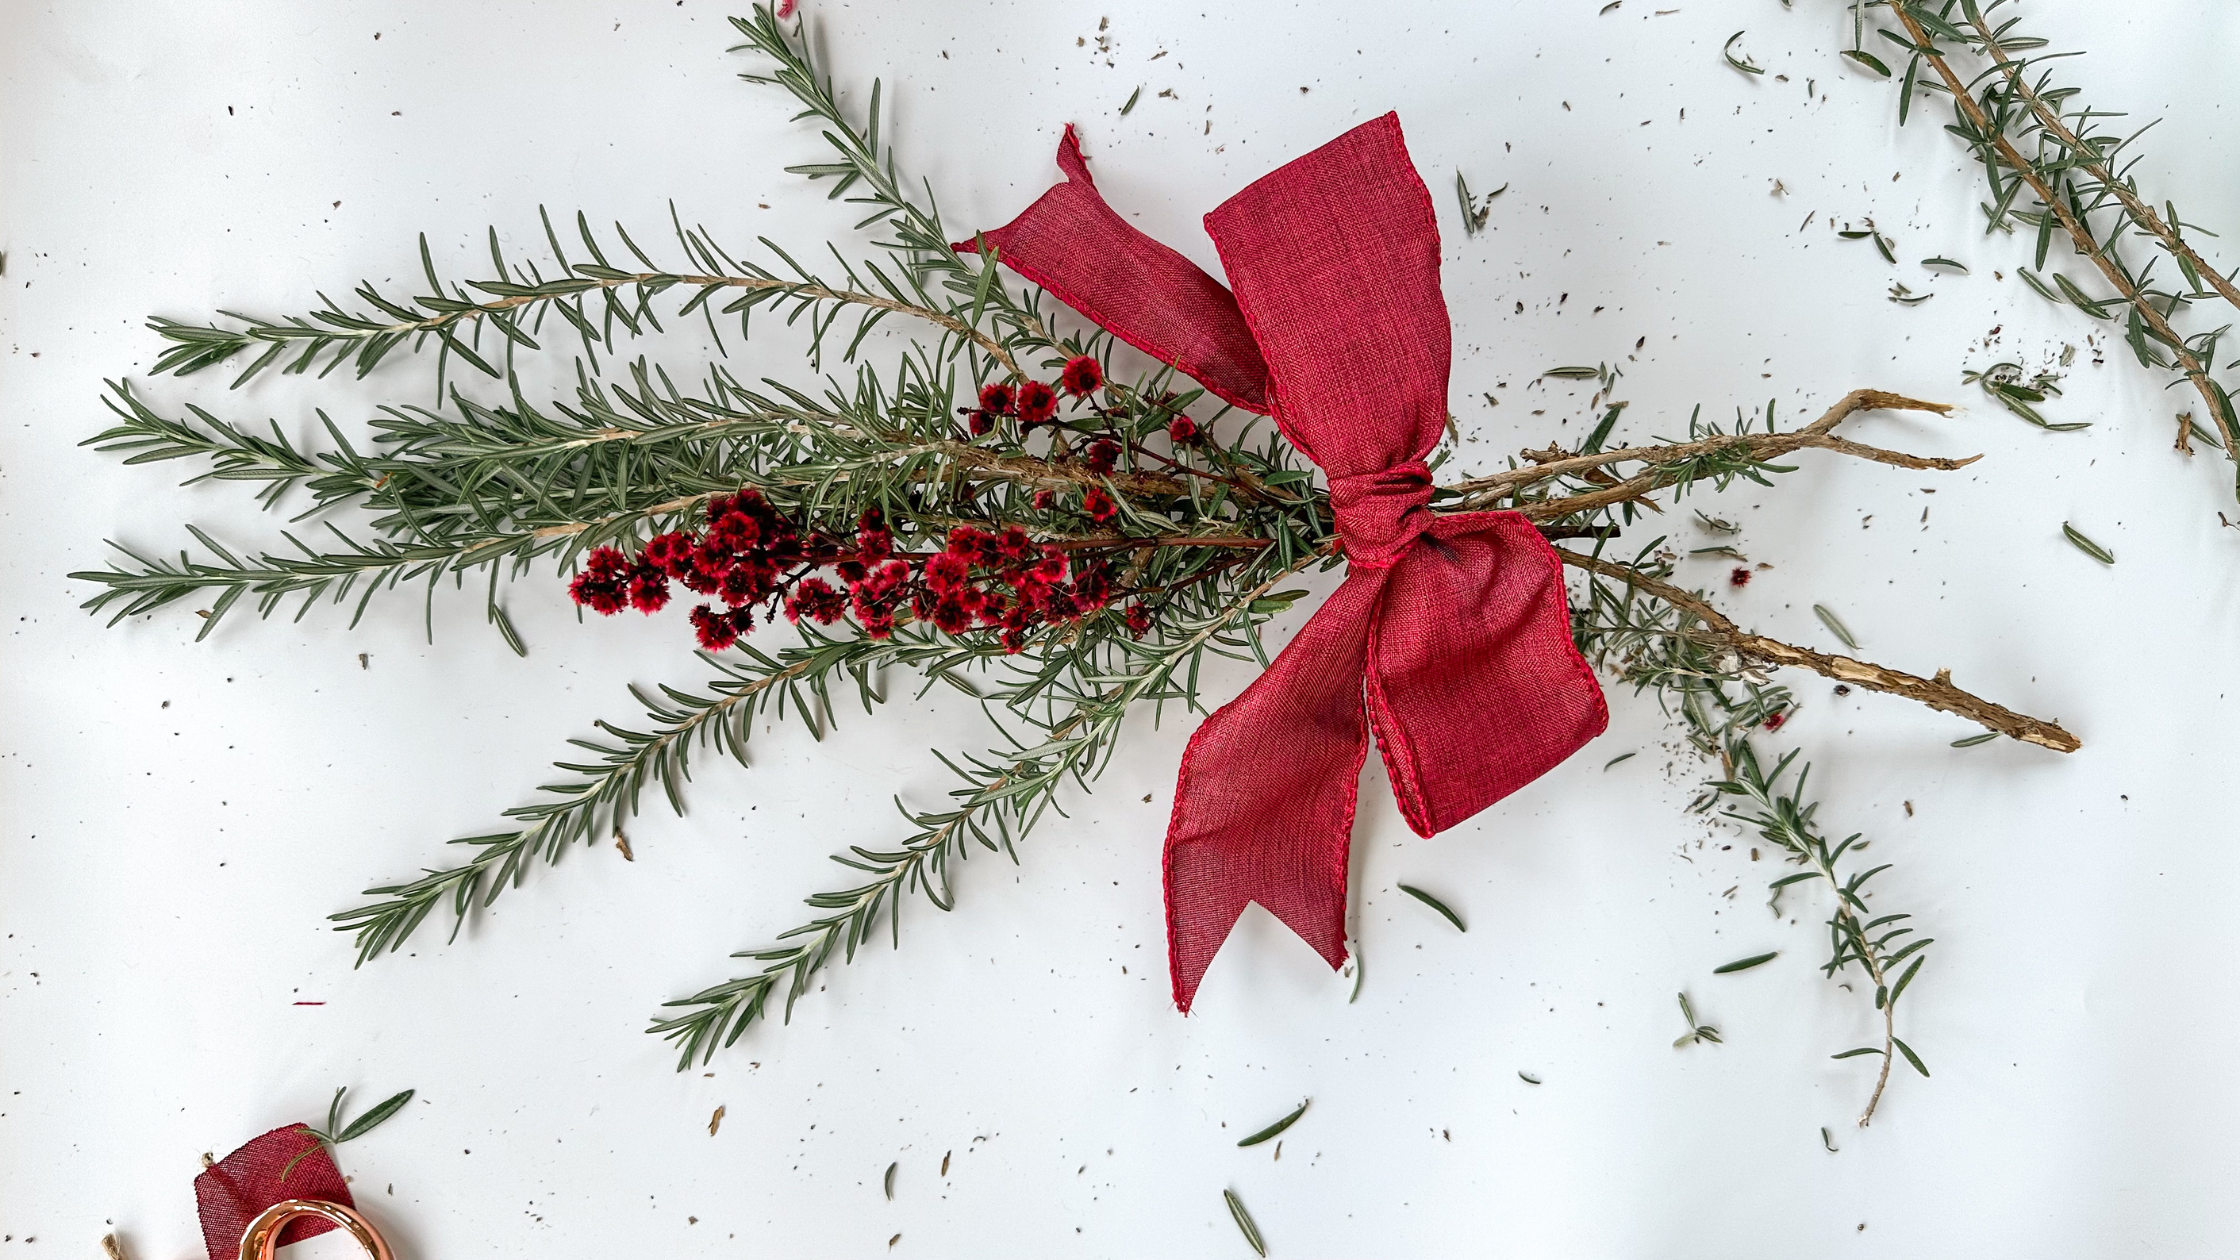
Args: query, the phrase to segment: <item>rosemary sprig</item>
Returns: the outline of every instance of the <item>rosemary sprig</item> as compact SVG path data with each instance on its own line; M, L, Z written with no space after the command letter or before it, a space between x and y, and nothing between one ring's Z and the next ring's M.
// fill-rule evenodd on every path
M1992 199L1982 206L1989 231L2033 228L2034 265L2017 273L2047 300L2075 306L2096 320L2117 322L2140 365L2170 371L2197 391L2235 465L2236 493L2240 493L2240 422L2227 389L2214 375L2217 348L2230 325L2183 335L2172 322L2198 300L2215 297L2240 308L2240 287L2201 256L2184 235L2188 227L2170 202L2158 213L2131 173L2139 158L2125 154L2147 127L2122 136L2103 131L2099 120L2124 116L2077 103L2081 89L2057 84L2047 63L2074 54L2049 52L2049 40L2017 31L2018 17L1995 20L2005 0L1850 0L1863 23L1865 8L1884 8L1901 29L1876 32L1908 54L1899 103L1899 123L1906 122L1916 91L1940 92L1951 100L1954 120L1945 128L1962 139L1985 172ZM2042 279L2056 233L2089 263L2114 296L2095 298L2064 274ZM2136 268L2119 248L2127 238L2146 239L2158 254ZM2155 263L2170 259L2184 285L2169 288L2153 279ZM2176 445L2191 454L2189 418L2180 422ZM1964 76L1955 58L1975 58L1981 68Z

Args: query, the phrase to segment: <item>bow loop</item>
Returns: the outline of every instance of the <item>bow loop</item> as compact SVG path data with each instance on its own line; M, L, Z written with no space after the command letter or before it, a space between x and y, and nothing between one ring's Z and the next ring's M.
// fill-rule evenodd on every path
M1356 568L1383 569L1398 562L1432 523L1428 505L1432 492L1430 470L1422 460L1410 460L1378 472L1331 478L1330 498L1338 534L1343 542L1348 563Z
M1297 932L1334 968L1344 961L1348 858L1358 778L1374 728L1403 816L1423 835L1454 825L1536 778L1600 732L1608 721L1599 686L1571 640L1559 560L1531 523L1513 511L1434 517L1427 456L1444 430L1452 335L1438 280L1440 249L1431 197L1409 160L1396 116L1385 114L1258 180L1205 217L1234 292L1128 224L1096 194L1069 127L1059 158L1069 177L1011 224L983 235L1003 261L1121 339L1190 375L1233 404L1272 414L1288 440L1327 474L1334 518L1351 573L1254 683L1200 725L1183 757L1164 853L1171 972L1176 1003L1184 1011L1239 914L1255 901Z

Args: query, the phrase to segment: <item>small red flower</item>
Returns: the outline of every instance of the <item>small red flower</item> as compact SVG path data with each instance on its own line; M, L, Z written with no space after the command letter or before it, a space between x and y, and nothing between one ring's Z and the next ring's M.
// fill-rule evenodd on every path
M1729 580L1731 586L1737 588L1745 587L1752 579L1753 574L1750 569L1738 566L1732 570Z
M793 17L798 0L779 0L775 13L776 18L782 20Z
M1117 444L1107 439L1099 439L1091 444L1086 454L1086 463L1091 471L1100 475L1111 473L1115 467L1121 450Z
M1056 497L1054 492L1048 489L1043 489L1035 492L1032 498L1032 505L1037 510L1050 510L1055 504Z
M931 618L936 627L945 633L953 635L961 634L971 627L973 617L960 598L944 598L934 605Z
M1037 555L1037 551L1031 539L1025 531L1015 526L1006 526L996 539L996 547L999 557L1005 561L1016 562L1031 559Z
M1103 374L1100 364L1092 357L1084 355L1070 358L1061 371L1059 384L1069 395L1084 396L1099 388L1103 382Z
M885 524L881 513L875 509L864 514L859 523L857 538L857 558L867 564L883 561L893 554L893 536Z
M987 435L994 428L995 414L985 409L974 409L968 413L967 420L968 432L975 438Z
M693 536L682 532L668 532L654 536L649 540L642 554L642 562L657 566L671 577L682 577L691 570L695 540Z
M585 565L586 571L599 576L610 578L620 573L626 566L627 561L621 552L614 548L602 546L594 549L586 556Z
M1781 710L1773 713L1764 719L1762 725L1767 731L1777 730L1787 721L1789 714L1788 710Z
M1196 421L1189 416L1177 416L1170 423L1168 427L1169 440L1178 445L1185 445L1193 443L1200 437L1200 430Z
M979 409L994 416L1011 414L1015 404L1015 391L1011 385L1001 382L984 385L979 392Z
M570 583L570 597L580 605L588 607L603 615L612 615L625 606L627 597L624 581L616 576L587 569L577 575Z
M1028 381L1021 385L1017 392L1017 412L1020 425L1027 428L1051 421L1055 417L1058 399L1056 393L1050 385L1037 381Z
M822 578L810 577L800 583L786 601L784 612L790 621L796 621L805 616L821 625L829 625L838 620L846 611L846 597Z
M710 651L722 651L732 646L740 636L740 627L735 623L734 616L743 617L745 613L733 614L719 613L705 604L692 609L690 620L702 649Z
M993 564L1001 558L995 535L970 526L957 526L950 531L947 542L947 551L976 564Z
M649 615L665 607L671 597L668 576L655 565L641 564L633 568L629 581L629 598L631 606Z
M969 565L964 557L954 552L945 552L931 557L925 562L925 579L929 587L937 591L950 591L964 584L969 577Z
M1148 606L1139 601L1128 606L1123 615L1125 623L1132 637L1140 639L1149 629L1152 623L1152 618Z
M1100 487L1091 487L1085 493L1083 499L1083 510L1094 520L1100 523L1111 521L1117 514L1119 508L1109 494Z

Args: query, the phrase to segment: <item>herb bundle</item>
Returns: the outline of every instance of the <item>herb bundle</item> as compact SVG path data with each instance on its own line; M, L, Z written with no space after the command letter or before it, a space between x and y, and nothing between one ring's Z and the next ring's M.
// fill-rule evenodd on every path
M356 302L285 318L151 324L168 344L156 371L185 375L246 359L236 387L269 371L370 373L400 354L433 354L437 404L393 403L356 442L329 420L319 448L240 427L196 406L172 417L121 381L107 400L117 422L88 443L133 463L199 460L204 478L250 482L268 508L300 491L303 520L346 507L370 511L369 531L243 554L189 526L199 550L171 560L125 550L111 568L72 575L99 588L85 606L121 618L206 599L204 636L246 600L261 613L348 603L355 621L381 592L479 578L497 631L522 651L497 597L508 582L606 614L659 611L684 588L709 681L634 693L644 718L608 724L499 830L458 840L463 861L368 890L369 902L332 916L366 961L398 948L440 909L459 927L541 864L618 831L654 787L675 810L695 750L743 759L754 718L774 711L821 727L848 693L870 711L898 671L978 697L997 729L986 751L943 756L958 781L945 804L913 810L891 848L851 848L846 885L808 898L813 917L738 957L745 973L669 1003L651 1026L691 1065L799 999L834 956L851 960L912 894L951 908L951 864L980 848L1009 855L1070 783L1084 789L1111 757L1123 718L1140 704L1203 711L1199 671L1210 656L1262 662L1266 622L1304 595L1286 582L1342 563L1327 490L1288 442L1169 370L1122 373L1112 339L1001 276L992 251L953 250L930 193L911 193L882 134L878 85L860 122L845 111L802 35L764 6L734 24L761 68L742 77L786 92L823 131L832 160L790 168L861 209L870 252L820 275L774 244L744 261L706 228L672 220L669 262L578 214L566 235L544 215L545 256L507 259L492 232L489 276L447 284L421 243L427 292L406 298L360 285ZM2074 736L1952 685L1752 634L1673 582L1665 539L1614 547L1664 501L1745 481L1770 486L1807 449L1920 471L1968 464L1865 446L1834 431L1861 410L1946 408L1862 389L1802 428L1779 429L1771 405L1726 427L1691 415L1684 438L1606 450L1625 403L1612 403L1577 449L1525 450L1505 471L1438 486L1433 511L1517 510L1581 573L1573 636L1604 671L1656 695L1725 771L1713 795L1801 866L1785 884L1826 880L1833 894L1831 975L1856 964L1877 981L1886 1080L1896 1005L1921 963L1892 917L1869 915L1851 843L1821 839L1792 754L1765 771L1748 736L1781 725L1794 703L1766 672L1783 665L1921 701L2013 738L2069 752ZM678 317L748 336L756 313L807 329L814 385L742 382L717 363L686 385L623 348ZM532 403L512 367L553 342L579 356L573 397ZM883 370L865 361L888 323L917 330ZM755 632L778 618L792 623L783 645ZM496 400L478 397L459 375L495 382Z

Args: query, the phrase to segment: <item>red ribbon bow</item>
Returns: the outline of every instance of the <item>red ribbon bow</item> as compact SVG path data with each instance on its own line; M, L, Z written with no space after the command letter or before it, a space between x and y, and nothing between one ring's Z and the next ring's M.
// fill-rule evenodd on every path
M1233 405L1273 415L1285 436L1325 472L1349 575L1259 679L1200 726L1184 755L1164 853L1170 963L1176 1006L1187 1012L1201 978L1247 902L1259 901L1336 967L1344 961L1349 846L1359 773L1374 728L1397 800L1411 828L1427 837L1475 814L1552 768L1607 726L1603 693L1571 640L1559 559L1533 526L1515 511L1432 515L1428 455L1445 427L1451 332L1439 285L1440 247L1430 195L1409 160L1396 114L1387 114L1268 174L1204 217L1235 292L1125 222L1099 197L1069 126L1057 155L1066 177L1012 223L983 235L1003 262L1126 342L1188 374Z

